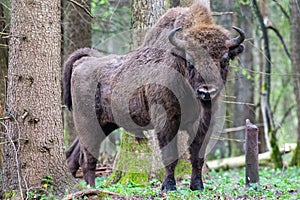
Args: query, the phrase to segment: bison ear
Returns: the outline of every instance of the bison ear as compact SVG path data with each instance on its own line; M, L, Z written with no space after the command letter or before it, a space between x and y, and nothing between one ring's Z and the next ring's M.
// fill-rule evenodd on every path
M240 44L238 47L229 51L229 58L233 60L235 57L243 52L245 48L244 44Z

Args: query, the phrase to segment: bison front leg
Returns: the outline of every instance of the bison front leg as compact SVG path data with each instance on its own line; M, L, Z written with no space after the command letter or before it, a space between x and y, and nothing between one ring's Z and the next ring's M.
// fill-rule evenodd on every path
M190 187L191 190L203 190L204 188L202 178L202 168L204 163L205 151L206 146L202 141L205 139L198 135L196 135L196 137L190 146L190 158L192 166L192 171Z
M169 122L162 131L160 131L157 133L162 156L162 160L165 167L165 176L162 188L163 191L171 191L176 190L176 183L174 175L174 172L178 161L177 140L177 134L176 136L178 129L178 122L176 119L175 121Z

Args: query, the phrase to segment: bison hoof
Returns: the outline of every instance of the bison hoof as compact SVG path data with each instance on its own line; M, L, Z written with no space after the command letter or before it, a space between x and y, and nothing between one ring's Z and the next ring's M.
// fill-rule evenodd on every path
M203 190L204 188L203 183L201 179L201 177L197 176L196 176L194 180L193 178L190 185L190 189L193 190Z
M190 186L191 191L192 190L203 190L204 189L203 185L194 185L196 184Z
M176 182L174 178L166 178L162 186L162 191L174 191L178 190L176 188Z

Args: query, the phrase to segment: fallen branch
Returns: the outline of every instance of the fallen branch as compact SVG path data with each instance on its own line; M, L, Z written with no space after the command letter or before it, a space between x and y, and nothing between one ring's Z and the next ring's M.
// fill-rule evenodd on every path
M2 121L10 120L13 119L9 116L7 117L0 117L1 122Z
M229 15L233 15L236 13L232 12L212 12L212 16L216 16Z
M98 167L100 168L96 168L96 172L95 173L96 176L101 176L112 173L112 168L110 167ZM76 173L75 177L78 178L83 178L83 174L81 170L78 170Z
M245 130L246 126L238 126L240 127L227 128L222 131L222 133L226 133L235 132L243 130ZM264 125L262 124L257 124L258 127L262 127Z
M84 197L93 196L99 196L99 195L105 198L106 196L110 196L114 198L115 199L127 199L126 197L121 195L117 193L107 191L96 189L87 189L78 192L67 195L67 197L63 200L71 200L81 198L79 199L84 199ZM132 198L130 199L134 199L136 198Z
M206 162L208 166L209 169L214 169L216 170L221 169L225 169L236 168L245 166L245 157L244 155L242 156L234 157L221 159L217 160L208 161ZM296 143L291 143L293 144L285 144L285 146L281 148L280 149L280 153L283 154L288 153L292 151L296 148ZM267 152L259 154L259 161L260 165L262 162L269 162L271 159L271 152Z
M9 34L5 32L1 32L0 30L0 35L9 35Z

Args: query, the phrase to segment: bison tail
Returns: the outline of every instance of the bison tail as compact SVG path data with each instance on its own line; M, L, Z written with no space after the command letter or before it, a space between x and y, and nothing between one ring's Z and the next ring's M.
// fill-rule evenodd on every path
M69 110L72 110L71 87L71 79L73 68L73 66L75 62L83 57L100 57L104 55L100 52L94 49L88 48L81 48L72 53L68 58L65 63L63 69L62 77L63 95L63 103L67 106Z

